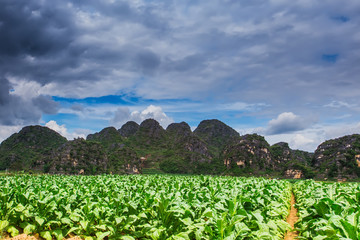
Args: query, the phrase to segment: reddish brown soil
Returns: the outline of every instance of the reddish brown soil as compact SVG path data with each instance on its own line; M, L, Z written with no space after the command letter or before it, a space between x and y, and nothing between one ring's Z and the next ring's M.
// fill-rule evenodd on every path
M298 220L297 214L297 210L294 206L295 202L295 199L294 194L292 194L291 199L291 208L288 216L287 221L290 225L292 228L292 230L287 232L284 238L284 240L291 240L295 239L298 235L298 232L294 231L294 225Z
M16 235L18 236L11 238L10 236L6 236L2 239L9 240L11 239L12 240L35 240L40 239L35 237L36 236L29 236L25 234L19 234L21 235Z
M35 236L30 236L25 234L21 234L12 238L9 236L1 238L0 236L0 239L9 240L38 240L43 238L40 238L38 234L33 235ZM66 238L66 240L81 240L81 238L77 236L69 238Z

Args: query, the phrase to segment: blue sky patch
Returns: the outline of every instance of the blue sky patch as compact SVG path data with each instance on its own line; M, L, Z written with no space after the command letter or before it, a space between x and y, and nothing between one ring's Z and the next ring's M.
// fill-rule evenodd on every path
M339 55L340 54L323 54L322 56L322 60L326 61L327 62L333 63L337 62Z
M338 16L331 18L336 21L343 22L344 23L349 21L350 19L348 17L344 16Z
M133 105L137 104L142 100L139 98L135 97L131 97L124 95L106 95L108 96L94 97L90 97L81 99L71 98L58 97L54 96L53 99L58 102L75 103L80 103L88 105L105 104L116 104Z

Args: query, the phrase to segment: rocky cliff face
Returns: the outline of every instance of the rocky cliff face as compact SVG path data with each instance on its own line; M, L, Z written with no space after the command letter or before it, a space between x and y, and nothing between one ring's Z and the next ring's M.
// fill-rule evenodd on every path
M85 139L79 138L72 141L69 141L54 151L49 158L42 162L37 161L39 165L44 165L44 171L51 173L57 173L82 174L97 174L106 173L107 168L108 164L108 158L106 153L103 147L100 143L85 141Z
M143 160L141 158L136 152L134 149L127 147L123 144L115 144L109 149L107 153L109 161L108 168L107 168L109 173L124 174L124 173L129 174L137 174L142 173L143 164Z
M203 158L198 161L203 161L210 160L212 157L207 146L205 142L200 139L199 137L192 133L190 126L186 123L184 122L180 122L182 123L173 123L168 126L166 130L168 134L169 139L172 144L172 148L178 148L181 150L187 151L199 154L199 155L203 155ZM195 159L192 160L196 161Z
M288 143L283 142L279 142L271 146L270 149L271 153L276 165L275 167L281 167L278 165L286 163L292 160L293 156L292 155L292 151L289 146Z
M206 120L201 122L196 130L192 132L189 125L184 122L170 124L165 131L156 120L149 119L142 122L140 126L133 122L128 122L119 131L112 127L108 127L97 133L88 135L87 140L81 139L68 141L57 133L45 127L37 126L26 127L0 144L0 170L33 170L41 172L75 174L128 173L156 172L202 174L214 174L283 176L291 178L310 178L315 176L319 178L355 178L360 177L360 135L356 134L324 142L318 148L314 154L297 150L292 150L287 143L281 142L270 146L263 137L256 134L250 134L241 136L233 129L218 120Z
M355 135L350 135L339 138L326 141L320 145L315 152L314 156L313 161L314 168L318 171L318 177L345 178L349 178L360 177L360 135L354 134Z
M284 142L280 142L275 144L270 147L270 151L273 159L274 165L275 170L283 172L284 177L293 178L304 178L302 177L309 178L314 177L314 173L311 168L313 154L303 151L290 149L289 144Z
M224 163L228 169L241 169L245 172L246 170L250 170L250 172L269 169L273 169L274 165L271 154L269 149L269 145L263 137L256 134L248 134L243 136L236 142L228 146L224 149L223 154Z
M126 140L120 133L120 132L113 127L109 127L102 130L98 133L88 135L87 141L94 141L99 143L103 146L106 153L107 159L108 157L107 169L109 173L124 173L135 174L140 173L142 168L140 158L137 154L132 148L125 145ZM128 123L124 125L130 126L133 123ZM126 134L126 136L130 136L132 134ZM128 129L126 127L122 129Z
M51 153L52 150L67 142L66 138L62 137L61 135L54 131L46 127L40 126L27 126L22 129L19 133L15 133L7 139L2 142L0 146L0 170L6 170L4 169L15 170L25 170L36 167L36 161Z
M211 120L207 120L201 121L197 128L195 129L194 134L204 140L207 144L216 148L221 148L223 147L234 139L240 137L239 133L219 120L213 119Z
M166 132L155 119L148 119L143 121L140 125L138 130L134 136L133 135L133 139L135 139L140 143L148 145L152 145L163 144L165 140L166 136Z
M261 175L266 174L282 176L289 178L309 178L314 176L314 173L311 168L312 154L302 151L290 149L287 143L281 142L270 146L264 138L256 134L249 134L241 137L237 142L226 147L223 153L223 158L224 164L230 172Z
M152 171L160 171L172 173L193 173L194 171L201 171L202 167L199 166L202 164L210 164L212 157L205 142L193 134L188 124L184 122L170 124L165 131L156 120L149 119L142 122L137 132L133 136L129 137L125 143L126 146L135 151L141 160L141 166L145 172Z
M129 137L134 135L138 130L140 125L133 121L129 121L125 124L118 130L121 135L121 136L125 137Z
M187 123L183 122L179 123L173 123L169 125L166 129L166 130L169 134L173 135L175 140L178 138L181 139L188 136L192 135L192 132L190 127Z
M168 142L168 150L166 154L166 158L162 160L160 165L161 169L167 172L174 172L180 171L183 173L206 173L206 169L212 164L213 157L211 153L208 148L207 144L192 132L190 126L184 122L176 123L170 124L166 130L167 134Z
M292 164L292 162L300 163L307 166L310 166L312 161L313 154L303 151L290 149L289 144L284 142L280 142L275 144L270 147L270 151L275 162L275 164L280 165L274 167L280 168L280 167L288 164Z
M106 147L111 147L111 145L113 145L117 143L120 143L124 141L123 138L119 132L113 127L107 127L100 131L100 132L92 134L89 134L86 139L88 141L96 141L101 143Z

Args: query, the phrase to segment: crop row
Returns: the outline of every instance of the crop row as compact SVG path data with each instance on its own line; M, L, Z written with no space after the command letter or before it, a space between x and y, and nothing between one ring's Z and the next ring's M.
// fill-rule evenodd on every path
M227 239L281 239L290 226L284 220L288 214L291 186L289 182L264 179L199 176L113 176L109 175L97 176L23 176L0 177L0 231L7 231L12 235L17 235L19 230L29 234L39 233L44 239L61 239L71 233L81 236L86 239L154 239Z
M299 211L299 220L296 226L300 233L300 239L309 239L320 240L324 239L331 240L360 240L360 185L355 183L334 183L316 182L312 180L308 180L306 181L300 181L294 184L294 193L297 200L296 206Z

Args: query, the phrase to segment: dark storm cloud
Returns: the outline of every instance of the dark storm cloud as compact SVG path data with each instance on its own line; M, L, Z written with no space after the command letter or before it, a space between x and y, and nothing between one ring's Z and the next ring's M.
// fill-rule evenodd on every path
M32 100L33 104L37 107L44 113L49 114L56 114L58 110L59 106L59 103L55 102L50 96L47 96L41 95L33 99Z
M0 76L0 84L1 88L0 89L0 105L2 106L8 104L10 96L9 97L9 92L11 88L10 83L6 80L8 79L2 78Z
M0 15L0 83L1 87L0 94L0 124L5 125L18 125L38 123L41 118L42 114L57 114L58 104L48 96L39 95L35 96L20 96L16 94L10 93L12 86L7 77L36 81L43 85L57 79L53 77L66 68L76 65L74 55L78 55L76 50L70 46L75 37L75 30L72 26L72 14L56 2L22 1L11 1L6 0L1 2Z
M159 66L161 62L159 56L154 53L154 52L146 50L137 53L135 59L137 65L145 74L150 73L156 70Z
M8 75L22 77L44 84L51 81L56 80L55 76L65 68L76 65L76 59L79 54L78 49L74 49L71 45L76 37L76 31L72 23L73 15L63 7L56 1L38 3L40 1L15 1L7 0L2 2L2 6L0 10L0 20L1 24L0 31L0 61L2 66L0 73L4 76Z
M51 4L51 6L41 6L35 1L18 1L6 0L2 2L2 6L0 10L0 20L1 24L0 31L1 36L0 54L11 57L18 56L25 54L29 54L33 56L41 56L45 54L57 52L68 46L73 35L72 30L69 26L71 26L71 17L67 11L65 11L58 6Z
M9 82L6 78L0 78L0 125L19 125L37 123L40 119L43 113L49 114L53 114L57 113L58 103L55 102L48 96L39 95L38 97L34 98L27 99L17 95L10 93L11 86Z
M358 35L360 3L356 0L349 0L346 5L338 1L307 1L301 0L290 3L285 1L269 0L224 1L210 0L206 2L185 0L161 1L109 1L87 0L67 1L3 0L0 9L0 77L9 79L11 83L19 81L40 83L44 95L76 98L97 97L114 94L132 94L142 98L159 99L167 98L235 102L264 103L282 109L271 109L270 118L274 118L274 112L301 111L309 103L322 106L343 98L349 103L359 98L359 39ZM35 115L27 114L30 120L39 119L39 114L56 112L56 107L51 98L37 94L30 98L28 109L36 109ZM0 89L2 108L22 109L23 98L10 93L10 84L7 80ZM19 112L9 119L25 119ZM274 126L272 132L282 132Z
M193 55L187 56L181 59L177 60L168 60L165 66L164 67L165 70L171 71L188 72L192 70L199 70L199 68L204 67L205 67L205 63L208 59L204 56L200 54L195 54Z
M24 99L20 96L10 93L11 86L8 79L37 82L43 86L50 83L56 83L60 88L64 84L73 84L72 89L111 77L114 70L121 69L130 69L130 71L140 71L146 74L152 74L160 64L160 59L157 54L141 46L131 45L118 46L115 40L101 39L101 32L105 26L98 26L98 29L89 29L80 23L81 19L79 15L83 12L99 14L103 17L111 17L114 21L131 22L136 22L152 29L164 29L161 19L153 15L151 7L134 11L127 2L119 1L113 4L109 4L99 1L77 1L66 3L62 1L6 0L1 2L0 15L0 77L1 81L0 98L1 116L0 123L8 125L33 123L39 121L43 113L50 114L56 113L59 106L48 96L41 95L33 96L29 99ZM117 33L111 33L109 37L115 37ZM91 21L87 27L92 28ZM98 67L93 67L94 63Z
M99 41L81 41L82 37L101 38L101 29L87 29L77 23L79 19L79 12L84 11L97 13L107 17L113 17L111 25L117 21L126 22L138 22L150 28L164 29L164 22L153 14L151 8L147 8L136 11L130 7L128 3L120 1L111 4L98 1L74 1L73 5L66 4L62 1L45 1L5 0L0 9L0 62L2 66L0 73L4 76L15 76L24 78L44 84L51 82L75 82L79 80L94 81L110 74L111 69L140 67L145 72L150 72L159 65L159 59L153 52L145 51L142 47L132 46L131 48L118 46L115 39L112 45ZM86 66L94 63L102 65L110 63L110 67L105 65L96 69ZM114 32L110 37L123 34ZM126 65L122 59L126 60L131 63ZM112 25L98 27L110 28Z
M169 28L167 20L159 15L159 10L164 11L169 10L168 5L166 5L170 3L165 2L154 5L150 4L140 6L136 8L130 5L132 2L122 1L104 1L90 0L92 1L84 0L79 1L73 1L73 4L77 6L82 9L92 12L97 12L104 16L111 17L117 21L126 22L135 22L143 25L148 28L160 31L161 32Z

